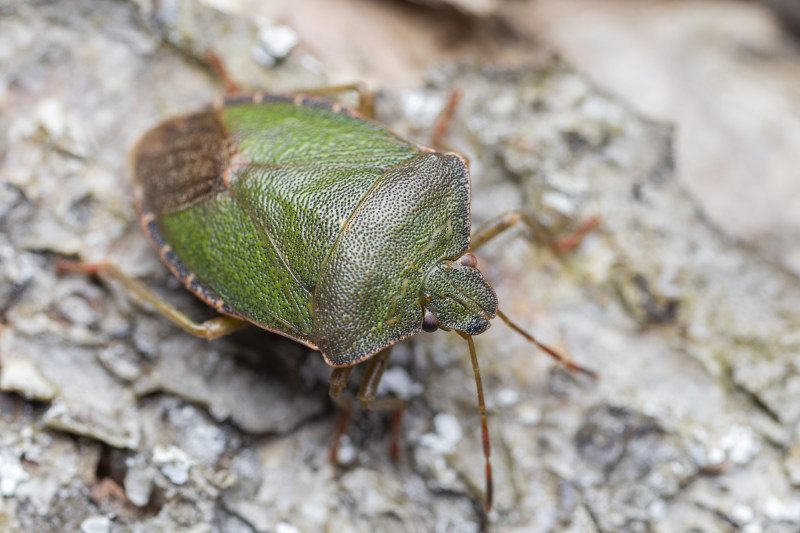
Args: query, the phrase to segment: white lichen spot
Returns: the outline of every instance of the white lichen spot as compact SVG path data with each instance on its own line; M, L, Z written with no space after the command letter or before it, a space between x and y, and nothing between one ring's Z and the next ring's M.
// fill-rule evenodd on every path
M279 61L287 57L292 50L299 42L299 38L296 32L290 27L283 25L274 25L267 19L261 18L257 21L259 29L256 43L251 50L251 54L254 60L265 67L269 68L275 65Z
M36 123L41 131L60 149L79 157L86 157L89 152L89 138L85 128L86 122L66 111L62 102L51 98L40 100L35 111Z
M739 525L745 525L753 521L755 517L755 514L752 508L746 505L742 504L735 504L731 510L731 518Z
M137 361L127 353L126 349L121 343L106 347L97 354L98 361L109 371L118 378L127 382L131 382L141 376L141 369Z
M709 449L706 455L706 466L711 468L721 466L725 462L726 456L725 451L717 447Z
M279 522L275 527L275 533L301 533L298 529L292 525L286 522Z
M763 527L757 522L751 522L741 528L742 533L763 533Z
M800 501L784 501L774 497L769 497L766 501L763 507L763 514L774 522L800 523Z
M541 421L542 417L542 413L540 409L530 404L520 406L517 410L517 417L516 417L520 424L530 427L538 425Z
M148 465L145 457L141 454L138 454L125 460L127 469L123 484L126 496L135 505L141 507L145 506L150 501L153 485L153 469Z
M404 117L413 123L428 124L433 124L439 114L445 106L444 96L431 94L430 92L419 90L411 90L401 93L401 105Z
M111 526L111 521L108 517L100 515L95 515L84 520L81 524L81 533L109 533Z
M565 194L560 191L547 191L542 194L542 203L547 206L567 216L572 217L576 217L579 209L579 203L576 197Z
M357 457L357 450L347 435L342 435L340 439L337 459L339 464L344 466L353 464Z
M194 462L184 451L175 446L165 446L157 445L153 451L153 461L160 469L163 475L176 485L181 485L187 482L189 477L189 472Z
M22 394L25 398L46 401L52 400L56 394L56 389L39 371L35 364L32 360L16 357L6 357L3 362L3 371L0 375L0 389L4 391L12 391Z
M407 371L401 367L392 367L387 369L381 379L378 390L378 396L382 396L388 392L400 398L407 399L422 393L423 389L422 384L413 381Z
M735 425L725 434L721 440L721 446L725 450L729 460L737 464L743 465L748 463L754 459L758 453L760 447L758 439L753 429L747 426Z
M236 9L236 4L231 2L230 0L203 0L204 3L216 9L225 14L235 13Z
M517 390L507 388L500 390L497 394L497 402L499 406L504 407L509 407L515 405L519 400L519 394Z
M304 68L310 72L321 75L323 71L322 63L316 58L312 55L307 53L301 55L299 61L300 65Z
M440 413L435 416L433 421L434 425L434 433L427 433L422 436L420 441L421 445L443 454L454 452L456 446L463 436L463 432L457 419L452 415L444 413Z
M500 117L505 116L510 116L517 112L519 104L518 95L510 88L505 88L485 103L487 111L492 115Z
M54 99L49 98L41 100L36 108L36 117L39 124L51 137L61 137L66 131L66 126L67 122L65 113L63 107L59 101Z
M13 496L19 484L29 479L29 476L23 467L17 453L9 449L2 449L0 452L0 494L7 497Z
M658 520L663 518L666 514L667 510L667 505L665 501L661 499L656 499L649 504L647 508L647 513L650 518L654 520Z
M65 297L58 302L58 306L61 313L65 318L74 324L87 327L97 322L100 317L98 312L96 312L85 298L75 295L70 295Z

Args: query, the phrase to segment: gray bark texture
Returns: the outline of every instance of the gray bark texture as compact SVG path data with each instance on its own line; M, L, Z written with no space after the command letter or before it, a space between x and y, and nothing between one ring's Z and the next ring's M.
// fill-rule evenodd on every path
M558 257L520 226L497 237L477 252L480 267L497 291L501 310L536 337L599 375L596 380L566 370L499 321L475 339L488 406L496 505L484 510L484 464L474 380L466 343L454 333L420 334L396 346L378 395L406 399L399 460L390 459L391 413L356 410L342 441L338 466L328 460L339 416L326 394L330 370L315 351L254 328L212 342L191 337L105 279L57 271L59 259L111 260L197 320L215 315L169 275L139 228L132 202L127 156L139 136L167 116L194 110L225 91L206 61L212 50L242 87L284 91L325 85L325 63L292 48L297 37L290 28L193 2L0 1L0 531L170 532L425 531L458 532L797 532L800 527L800 290L796 273L728 234L674 176L673 127L644 118L536 44L513 66L475 58L431 65L424 83L408 89L381 88L377 103L379 120L424 144L452 89L462 92L446 143L471 161L473 228L503 212L520 208L561 236L594 215L602 222L573 252ZM503 2L456 2L474 18Z

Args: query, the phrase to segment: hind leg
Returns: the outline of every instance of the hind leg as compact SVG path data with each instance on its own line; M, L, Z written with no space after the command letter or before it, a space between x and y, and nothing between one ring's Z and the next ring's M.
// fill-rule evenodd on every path
M62 272L80 272L91 275L97 275L115 280L129 292L150 305L163 315L185 331L195 336L207 339L215 339L232 333L250 324L249 322L223 315L201 323L194 321L164 299L140 281L122 271L119 267L112 263L107 262L95 263L84 263L68 261L59 261L57 265L58 270Z
M391 346L378 353L369 360L357 394L357 398L362 408L370 410L385 410L393 412L392 437L390 448L391 456L396 459L399 455L399 431L406 402L400 398L387 398L375 399L380 380L388 363ZM329 381L330 388L329 393L332 399L342 413L336 431L331 448L331 461L336 463L338 459L338 453L341 437L346 431L352 415L353 406L350 398L345 397L342 393L353 367L336 368L333 372Z

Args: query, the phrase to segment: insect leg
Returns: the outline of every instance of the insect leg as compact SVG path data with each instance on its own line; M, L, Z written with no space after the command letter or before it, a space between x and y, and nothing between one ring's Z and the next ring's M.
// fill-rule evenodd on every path
M470 239L470 248L472 252L499 234L520 222L524 223L530 230L536 239L543 243L559 256L566 253L576 247L585 235L596 228L600 222L599 217L592 217L581 224L575 231L564 237L557 239L538 221L528 216L519 210L514 210L502 214L486 222L474 232Z
M358 111L363 115L371 119L375 118L375 107L376 93L367 89L364 83L352 83L347 84L323 87L300 91L300 94L325 96L336 95L346 92L354 91L358 93Z
M377 354L369 360L367 369L362 379L357 397L363 408L368 408L373 405L379 383L386 368L391 350L390 346Z
M445 137L448 131L457 106L461 98L461 92L457 89L453 89L450 93L446 104L438 116L431 137L431 143L434 148L444 151L456 151L446 142Z
M390 450L392 457L396 459L399 455L399 449L398 445L400 424L405 406L405 400L398 398L386 398L375 401L375 397L381 377L387 365L391 348L391 346L374 355L369 361L358 392L357 397L362 408L372 410L391 410L394 414L392 430L392 438ZM352 402L342 394L354 366L335 368L329 380L330 387L329 392L330 396L342 413L336 430L331 448L331 461L337 464L340 441L349 424L352 411Z
M350 421L352 410L352 402L346 397L342 395L342 391L346 385L354 366L334 368L329 381L329 396L340 411L341 415L337 425L331 445L330 454L330 460L334 465L338 463L339 448L342 435L345 433Z
M375 398L380 381L388 362L391 350L391 346L372 357L362 380L357 397L363 409L374 410L387 410L393 412L392 429L392 436L390 446L391 457L396 460L399 456L399 442L402 419L406 406L406 401L401 398L382 398L376 401Z
M169 303L140 281L125 273L112 263L104 262L94 264L65 261L58 261L57 268L62 272L81 272L93 275L97 274L114 280L121 284L126 290L150 305L185 331L201 338L212 339L218 338L234 332L250 323L228 316L220 316L201 323L194 321Z
M334 369L329 380L329 396L336 405L344 410L348 410L350 407L349 402L343 397L341 393L345 386L354 367L352 365L347 367L339 367Z
M230 75L222 59L214 51L208 51L204 58L211 70L219 76L225 87L226 94L230 95L238 93L242 90L233 79Z

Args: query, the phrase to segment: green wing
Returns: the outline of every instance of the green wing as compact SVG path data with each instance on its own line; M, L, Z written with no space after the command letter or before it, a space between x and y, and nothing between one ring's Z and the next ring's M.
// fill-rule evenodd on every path
M247 164L236 168L227 181L230 192L275 244L285 265L308 291L313 291L321 268L342 228L358 204L386 170L417 155L420 149L378 125L341 112L319 107L299 106L286 102L274 102L266 104L248 103L224 108L224 120L233 134Z
M222 300L244 317L265 328L283 333L302 342L311 343L312 322L310 308L311 295L291 274L280 261L280 255L272 242L267 238L245 210L230 195L222 193L181 211L163 215L160 220L161 232L176 254L201 284L218 294Z
M383 173L382 169L366 167L334 166L294 166L276 167L252 164L237 168L228 182L230 192L236 200L248 213L264 234L269 236L279 252L281 260L287 268L310 293L316 284L320 270L343 226L368 190Z
M296 105L290 102L271 102L267 103L243 103L223 108L223 120L243 157L248 162L276 166L286 165L297 166L323 166L344 165L350 167L360 166L386 169L408 159L419 152L420 147L401 138L384 127L351 115L346 112L337 112L327 108L308 105Z
M173 129L161 129L165 134L149 145L182 161L205 161L211 155L202 148L212 146L207 139L222 136L214 155L227 146L228 160L218 162L218 174L209 183L202 172L208 167L197 164L186 177L180 174L172 191L159 181L157 198L173 198L159 214L159 227L176 254L202 285L210 289L238 313L257 324L309 344L316 344L311 299L320 271L348 218L385 171L418 155L420 148L378 125L318 102L313 105L295 105L291 100L277 96L276 101L230 103L221 109L172 121ZM202 193L187 194L187 185L195 186Z

